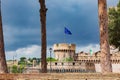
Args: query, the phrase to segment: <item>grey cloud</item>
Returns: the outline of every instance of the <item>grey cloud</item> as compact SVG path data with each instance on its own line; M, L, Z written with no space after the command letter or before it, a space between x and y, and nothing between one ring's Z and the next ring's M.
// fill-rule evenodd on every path
M68 27L71 31L74 34L71 36L65 36L66 37L66 41L70 43L75 43L78 45L99 44L99 33L97 9L97 0L46 0L47 8L48 8L47 17L47 41L48 45L52 45L55 43L57 43L64 42L64 27ZM40 45L41 40L40 33L40 28L39 5L38 0L2 0L2 11L3 23L3 27L5 27L7 25L8 30L7 29L7 33L4 28L5 37L5 42L6 50L14 50L19 48L20 47L26 47L24 46L35 44ZM118 0L108 0L108 6L115 5Z

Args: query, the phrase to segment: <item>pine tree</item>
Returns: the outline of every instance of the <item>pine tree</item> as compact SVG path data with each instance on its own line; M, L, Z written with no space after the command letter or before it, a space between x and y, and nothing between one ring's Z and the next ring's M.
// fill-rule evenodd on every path
M46 54L46 48L47 44L46 37L46 15L47 9L45 4L45 0L39 0L41 10L40 8L40 14L41 20L40 18L41 24L41 65L42 73L46 73L47 71L47 67Z
M114 45L117 49L118 46L120 51L120 0L117 6L118 7L115 7L109 8L109 13L108 11L109 17L109 28L108 26L109 30L109 41L110 45Z
M5 55L4 46L4 38L3 34L2 21L1 8L1 0L0 1L0 73L8 73L6 61L5 57L6 59Z
M100 60L101 64L101 69L102 73L108 73L112 72L112 67L110 59L110 50L109 46L108 33L108 21L107 8L107 4L106 0L98 0L98 6L99 20L100 35L100 44L101 58Z

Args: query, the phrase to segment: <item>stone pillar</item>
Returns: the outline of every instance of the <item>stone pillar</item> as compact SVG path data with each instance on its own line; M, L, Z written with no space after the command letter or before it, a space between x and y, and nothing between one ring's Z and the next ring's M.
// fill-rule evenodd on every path
M108 23L107 8L107 4L106 0L98 0L98 6L99 20L100 35L100 43L101 57L101 63L102 73L105 73L112 72L112 68L110 58L110 52L109 43L108 39L109 41L108 36Z
M2 22L1 9L1 0L0 1L0 73L8 73L6 61L5 56L4 45L3 32L2 26Z
M34 68L36 64L36 60L33 60L33 66Z

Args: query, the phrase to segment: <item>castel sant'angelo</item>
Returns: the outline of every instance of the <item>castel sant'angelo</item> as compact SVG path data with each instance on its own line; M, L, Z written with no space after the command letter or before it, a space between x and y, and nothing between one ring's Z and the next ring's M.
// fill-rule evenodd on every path
M59 60L58 61L50 63L48 63L48 69L51 64L51 68L54 69L65 69L69 70L74 69L76 71L83 70L97 72L101 72L100 61L100 51L96 52L91 55L89 54L91 53L86 53L82 51L82 52L77 53L75 52L76 50L76 45L74 44L61 43L57 44L54 44L53 47L53 52L55 56L55 59ZM120 74L120 52L118 51L114 51L114 50L109 54L111 54L111 58L112 68L113 72L117 72L115 73L119 72ZM65 61L66 58L71 58L74 60L72 61Z
M59 60L57 61L62 61L66 58L70 58L74 59L76 46L75 44L68 44L62 43L60 44L54 44L53 47L54 52L55 56L55 59Z

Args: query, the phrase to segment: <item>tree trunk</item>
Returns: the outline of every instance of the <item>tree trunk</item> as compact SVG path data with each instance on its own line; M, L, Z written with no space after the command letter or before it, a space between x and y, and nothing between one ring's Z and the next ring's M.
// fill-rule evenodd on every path
M40 18L41 22L41 45L42 43L41 50L41 65L42 73L46 73L47 72L47 68L46 55L46 15L47 9L45 5L45 0L39 0L40 6L41 7L40 11L40 15L41 19Z
M100 43L101 57L101 65L102 73L107 73L112 72L112 69L110 57L110 51L108 39L108 22L107 9L107 5L106 0L98 0L98 7L99 19L100 33Z
M8 73L6 61L5 57L4 44L3 33L2 26L2 22L1 9L1 0L0 1L0 73Z

